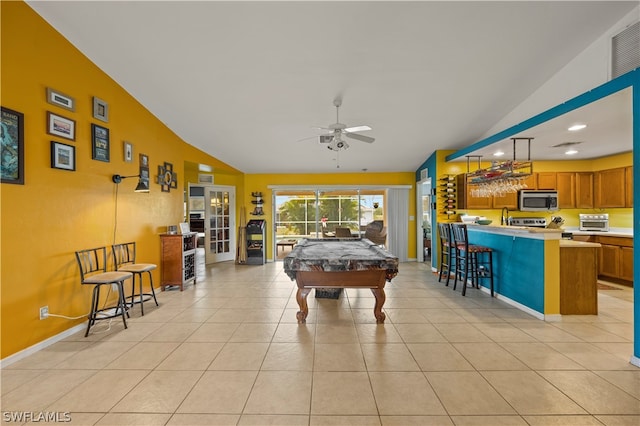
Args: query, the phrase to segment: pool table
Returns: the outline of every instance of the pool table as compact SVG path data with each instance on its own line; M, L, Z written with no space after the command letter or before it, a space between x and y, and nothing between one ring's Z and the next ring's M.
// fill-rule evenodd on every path
M291 279L296 281L298 287L296 298L300 309L296 316L299 323L305 323L308 312L307 297L312 288L370 288L375 298L374 315L378 323L384 323L385 315L382 310L386 297L384 291L385 283L395 277L398 272L398 258L367 239L339 238L329 239L302 239L284 259L284 271Z

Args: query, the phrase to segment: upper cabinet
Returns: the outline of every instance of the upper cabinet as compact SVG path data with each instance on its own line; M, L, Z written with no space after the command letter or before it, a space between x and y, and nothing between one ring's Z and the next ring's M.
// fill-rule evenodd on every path
M536 172L537 188L539 190L554 190L558 189L557 178L557 172Z
M558 203L560 208L594 208L593 195L593 182L594 178L592 172L557 172L556 176L558 196Z
M557 188L558 192L558 208L575 208L576 204L576 174L571 172L558 172L556 175Z
M622 208L627 207L627 200L626 177L627 172L624 166L619 168L601 170L595 173L595 208Z
M594 208L594 172L579 172L575 174L575 194L576 208Z

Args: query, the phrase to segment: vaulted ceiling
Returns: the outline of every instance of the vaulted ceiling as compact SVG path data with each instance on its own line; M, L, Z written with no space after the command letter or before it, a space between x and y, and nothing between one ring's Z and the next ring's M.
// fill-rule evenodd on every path
M88 57L185 141L246 173L296 173L415 171L435 149L461 149L480 139L493 126L637 5L636 1L450 2L305 2L217 2L28 1L29 5ZM340 121L348 126L369 125L372 129L361 134L375 138L372 144L348 138L350 149L334 152L312 137L336 120L335 98L341 98ZM110 94L95 93L107 101Z

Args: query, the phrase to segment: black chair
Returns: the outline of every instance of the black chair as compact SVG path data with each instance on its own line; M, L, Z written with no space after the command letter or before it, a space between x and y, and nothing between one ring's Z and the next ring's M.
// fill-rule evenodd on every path
M451 270L452 272L452 261L454 254L454 250L451 238L451 231L450 224L442 222L437 224L438 228L440 248L441 258L439 270L438 275L439 273L438 281L441 282L444 274L446 273L446 286L449 285Z
M127 297L130 301L131 306L136 303L139 303L141 307L141 315L144 316L144 302L153 299L156 305L159 307L153 284L153 279L151 271L157 268L157 265L148 263L136 263L136 242L125 243L112 245L112 250L115 270L129 272L133 274L132 283L132 289L131 296ZM143 273L148 273L150 284L150 292L145 293L143 289ZM139 290L136 295L136 276L138 277ZM136 301L136 297L140 298Z
M466 295L467 283L470 277L471 284L475 289L480 287L479 279L488 279L490 282L490 288L491 296L494 296L492 249L485 246L473 244L469 244L468 239L467 225L459 223L451 223L451 234L453 240L455 264L455 276L453 289L456 289L458 278L462 280L462 296Z
M124 281L133 277L132 272L118 271L107 271L107 260L106 247L95 248L77 251L75 253L80 270L81 276L81 283L84 285L93 285L92 300L90 312L88 316L88 324L85 337L87 337L92 326L99 320L109 319L121 316L126 330L127 326L125 315L128 317L127 307L124 295ZM110 292L113 285L117 290L117 296L118 300L115 306L106 306L100 307L100 289L105 285Z

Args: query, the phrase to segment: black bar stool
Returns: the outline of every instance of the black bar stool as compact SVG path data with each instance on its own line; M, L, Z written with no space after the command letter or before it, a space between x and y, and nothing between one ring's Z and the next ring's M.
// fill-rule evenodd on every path
M491 296L494 297L494 289L492 259L492 249L488 247L468 243L467 224L455 223L450 225L454 249L455 247L455 276L453 289L456 289L458 278L460 277L462 281L462 296L466 295L467 284L470 276L472 287L479 288L479 279L488 279L490 282L490 288Z
M451 231L450 224L442 222L437 224L438 228L439 236L441 259L439 270L439 276L438 281L441 282L443 276L446 272L446 286L449 286L450 274L452 270L452 261L454 253L453 250L454 249L451 238Z

